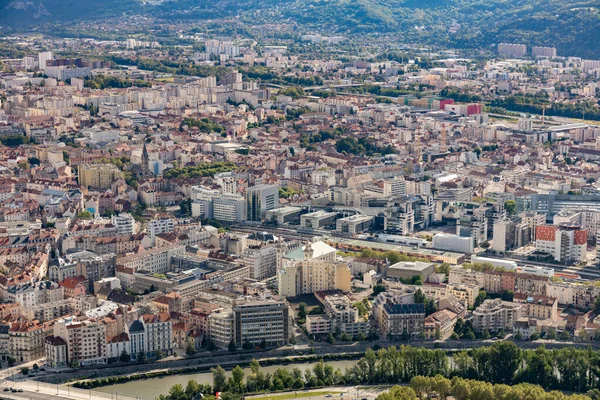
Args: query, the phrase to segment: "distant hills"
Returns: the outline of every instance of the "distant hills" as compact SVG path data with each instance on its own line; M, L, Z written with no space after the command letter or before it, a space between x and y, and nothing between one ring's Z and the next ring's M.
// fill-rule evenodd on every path
M0 0L0 24L23 30L43 22L70 22L137 14L147 14L168 19L211 19L238 15L242 21L255 21L258 15L262 21L295 23L324 35L362 33L399 33L406 42L475 48L486 48L500 42L515 42L533 45L557 47L559 55L568 55L600 59L600 7L597 0L562 0L558 1L538 0L247 0L167 0L160 3L147 3L140 0Z

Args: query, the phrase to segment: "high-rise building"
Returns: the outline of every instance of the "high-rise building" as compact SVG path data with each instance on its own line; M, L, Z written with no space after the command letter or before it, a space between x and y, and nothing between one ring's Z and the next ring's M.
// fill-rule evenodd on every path
M535 57L540 57L555 58L557 54L556 49L555 47L545 47L533 46L532 49L532 56Z
M45 69L46 67L46 61L52 60L53 56L52 52L40 52L38 55L38 68L41 69Z
M259 185L248 188L246 200L247 202L247 219L250 221L260 221L264 219L267 210L271 210L275 208L279 207L279 187L276 185Z
M516 57L522 57L526 55L527 51L527 46L522 44L499 43L498 46L498 54L500 55Z
M551 254L555 261L564 263L585 261L587 253L588 230L575 227L561 227L552 225L537 226L535 237L535 242L536 250Z

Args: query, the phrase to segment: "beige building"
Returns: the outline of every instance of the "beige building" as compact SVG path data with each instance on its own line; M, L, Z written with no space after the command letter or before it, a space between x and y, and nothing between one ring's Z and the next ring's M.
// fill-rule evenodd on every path
M124 173L117 167L111 164L83 164L78 166L79 183L81 186L105 189L111 188L112 183L119 179L124 179Z
M350 292L352 275L347 264L343 262L339 262L319 261L308 258L301 261L290 262L281 269L278 274L279 295L287 297L293 297L304 294L311 294L320 291L324 291L338 289L345 293Z
M524 312L523 305L510 302L503 301L499 299L486 299L473 313L473 325L476 331L479 332L486 330L492 333L498 332L502 330L509 331L513 329L514 322L520 318Z
M454 295L457 299L462 300L466 302L468 306L472 306L475 304L475 300L479 293L480 286L478 284L462 283L454 283L446 285L446 294L450 294Z
M99 321L88 319L78 319L73 316L57 320L54 326L54 337L59 337L66 343L67 349L67 359L69 363L76 363L79 365L89 365L103 363L107 363L106 354L106 326Z
M553 297L529 295L526 293L515 293L513 301L524 306L524 316L542 319L556 320L558 316L558 303L557 299Z

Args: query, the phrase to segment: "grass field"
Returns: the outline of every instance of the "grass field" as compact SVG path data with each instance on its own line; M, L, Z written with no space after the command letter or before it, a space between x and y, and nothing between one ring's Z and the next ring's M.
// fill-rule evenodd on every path
M319 397L328 394L336 395L342 392L322 391L318 391L316 392L298 392L297 394L293 392L281 394L277 394L254 397L250 398L253 400L281 400L298 398Z

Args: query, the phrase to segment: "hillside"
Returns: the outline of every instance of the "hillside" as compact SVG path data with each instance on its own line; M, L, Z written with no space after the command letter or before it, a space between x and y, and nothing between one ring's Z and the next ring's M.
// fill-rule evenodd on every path
M288 21L324 34L397 33L407 42L432 43L451 46L484 48L503 41L557 47L559 54L579 56L589 58L600 58L600 47L595 39L600 37L600 11L595 0L566 0L555 2L544 0L301 0L253 0L241 2L234 0L172 0L153 5L139 0L114 0L92 1L62 0L0 0L0 24L25 29L33 25L45 22L68 22L135 14L147 14L168 19L211 19L240 15L243 19L252 21L257 12L272 22Z

